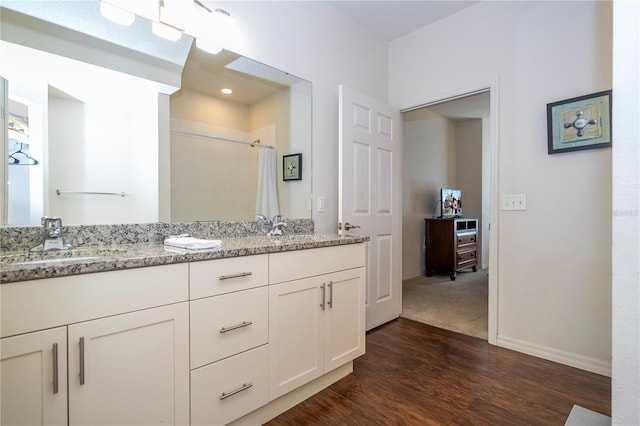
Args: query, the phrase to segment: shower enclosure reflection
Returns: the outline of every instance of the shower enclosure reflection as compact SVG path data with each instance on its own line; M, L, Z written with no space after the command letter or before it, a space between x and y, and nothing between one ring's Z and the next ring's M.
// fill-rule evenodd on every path
M198 221L213 217L226 220L242 219L251 221L257 213L270 218L278 214L290 218L308 218L310 213L307 207L310 194L309 177L298 186L278 179L282 172L281 156L294 152L308 152L310 145L310 83L228 51L212 56L192 46L183 74L181 89L171 96L171 221ZM223 93L220 89L231 89L231 93ZM258 79L256 73L265 77ZM216 194L212 198L205 194ZM299 129L306 129L303 134Z

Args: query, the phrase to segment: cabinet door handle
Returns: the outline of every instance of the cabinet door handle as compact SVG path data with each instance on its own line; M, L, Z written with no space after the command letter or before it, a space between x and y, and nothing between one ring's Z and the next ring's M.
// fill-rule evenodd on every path
M222 392L219 398L221 400L223 400L238 393L246 390L252 387L252 383L244 383L239 387L231 391L227 392Z
M84 385L85 383L85 352L84 337L80 337L79 341L80 355L80 370L79 374L80 378L80 385Z
M332 308L333 306L333 283L331 280L328 285L329 289L329 299L328 304L329 308Z
M219 276L219 280L225 280L230 279L243 277L252 275L252 272L243 272L241 273L233 274L229 275L225 275Z
M224 333L237 329L248 326L252 324L252 321L243 321L242 323L227 327L222 327L219 331L221 334Z
M323 311L327 308L325 308L326 290L326 283L323 283L322 286L322 298L321 303L320 305Z
M59 390L59 382L58 359L58 343L54 343L53 346L52 350L53 360L53 394L57 394Z

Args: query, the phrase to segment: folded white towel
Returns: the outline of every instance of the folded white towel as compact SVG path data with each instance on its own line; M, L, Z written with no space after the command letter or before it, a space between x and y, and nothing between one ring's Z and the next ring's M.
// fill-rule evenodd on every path
M201 239L190 237L175 237L171 238L168 238L163 241L166 246L195 250L199 250L215 248L219 248L223 245L221 240L209 240Z

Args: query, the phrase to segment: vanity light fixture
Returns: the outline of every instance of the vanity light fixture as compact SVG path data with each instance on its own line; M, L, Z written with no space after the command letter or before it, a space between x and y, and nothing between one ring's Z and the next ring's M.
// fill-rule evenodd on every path
M110 4L100 1L100 12L102 16L111 21L117 23L121 25L128 26L132 25L135 20L135 15L128 11L119 8Z
M182 36L182 31L178 29L164 23L160 22L152 21L152 32L158 36L164 39L171 41L175 41L179 40Z
M196 46L201 49L213 54L218 54L227 43L229 39L234 37L235 22L229 13L222 9L218 8L212 11L204 5L199 0L193 0L194 5L198 11L194 17L192 31L188 28L185 30L196 38Z
M222 88L221 91L223 94L232 94L233 92L233 90L229 88Z

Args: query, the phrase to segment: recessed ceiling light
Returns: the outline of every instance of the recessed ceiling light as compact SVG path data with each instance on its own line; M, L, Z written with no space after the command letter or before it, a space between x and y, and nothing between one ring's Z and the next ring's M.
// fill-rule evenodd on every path
M221 91L222 93L227 94L231 94L233 92L232 89L228 88L222 88Z

